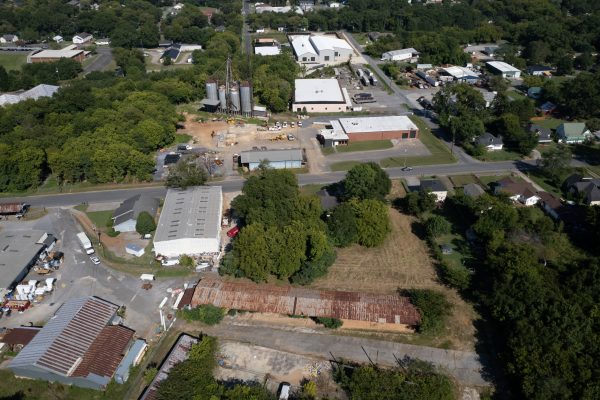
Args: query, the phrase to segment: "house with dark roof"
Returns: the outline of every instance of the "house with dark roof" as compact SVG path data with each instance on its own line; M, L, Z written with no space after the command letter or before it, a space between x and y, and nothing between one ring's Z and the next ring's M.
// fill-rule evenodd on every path
M133 338L134 331L121 325L112 325L119 306L97 297L71 298L61 306L56 313L8 365L17 377L43 380L99 390L105 389L123 358Z
M501 136L497 137L488 132L484 133L475 139L475 143L486 148L486 150L490 151L503 150L503 140Z
M446 199L448 192L447 188L441 180L437 179L432 179L428 180L420 180L420 190L423 191L434 194L437 202L442 202Z
M145 212L149 213L153 218L156 214L159 206L159 200L148 196L138 194L125 200L114 212L112 218L115 231L122 232L134 232L136 229L136 225L137 219L140 213Z
M585 123L570 122L572 123L564 123L558 126L556 130L557 135L560 141L567 144L573 144L582 143L590 137L591 137L591 133L589 129L588 130Z
M595 179L587 178L581 178L580 180L569 185L568 188L569 192L574 194L580 196L587 205L600 205L600 179L596 178Z
M531 65L526 68L526 70L529 75L538 76L550 76L553 70L551 67L542 65Z
M536 205L540 198L537 194L538 193L531 183L524 181L518 181L509 176L496 182L496 186L494 190L495 194L505 194L509 196L509 198L515 202L519 202L527 206L531 206Z
M564 206L562 202L559 198L552 194L547 192L542 191L538 192L539 200L538 205L551 217L556 220L561 219L561 214L564 208Z
M555 111L557 107L554 103L548 101L544 103L539 107L540 112L545 115L550 115Z
M534 134L538 137L538 143L542 144L546 143L550 143L553 141L552 138L552 132L549 128L545 128L540 126L536 124L530 124L529 127L529 132L533 133Z
M180 54L180 45L172 45L164 51L160 58L160 62L163 63L168 58L173 61L176 61Z
M474 183L469 183L463 187L463 192L465 196L475 199L484 194L485 194L485 190L479 185Z

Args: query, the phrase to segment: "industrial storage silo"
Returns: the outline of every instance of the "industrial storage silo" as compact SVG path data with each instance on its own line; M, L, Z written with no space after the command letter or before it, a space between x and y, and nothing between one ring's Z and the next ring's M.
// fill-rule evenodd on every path
M224 85L220 85L218 91L218 95L220 103L220 107L222 111L227 111L227 99L226 88Z
M218 100L217 85L216 81L212 80L208 80L205 85L206 91L206 98L212 100Z
M240 111L240 95L239 91L237 87L232 87L231 86L229 96L230 94L230 107L231 107L230 111L235 113L239 113Z
M252 89L249 82L243 82L240 87L241 103L241 110L243 115L247 116L251 116L252 112Z

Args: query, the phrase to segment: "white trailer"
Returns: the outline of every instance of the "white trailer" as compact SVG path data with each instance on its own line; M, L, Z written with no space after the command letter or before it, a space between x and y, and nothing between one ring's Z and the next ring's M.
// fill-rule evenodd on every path
M88 255L94 253L94 250L92 246L91 242L87 236L84 232L77 233L77 237L81 244L84 250Z

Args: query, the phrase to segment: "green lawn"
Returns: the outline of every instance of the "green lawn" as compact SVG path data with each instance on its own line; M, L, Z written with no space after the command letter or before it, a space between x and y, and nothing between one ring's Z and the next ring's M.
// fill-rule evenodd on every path
M491 183L498 181L502 179L511 176L507 174L503 174L505 175L496 175L498 176L493 175L479 176L478 177L479 182L485 186L484 189L487 189ZM520 180L520 178L513 177L513 179L518 180Z
M367 42L371 43L368 37L367 33L352 33L352 35L356 41L357 42L362 46L368 45L367 44Z
M501 161L515 160L519 160L524 157L519 153L506 150L497 150L495 151L488 151L482 155L477 157L479 160L488 162Z
M339 153L353 152L360 151L366 151L388 149L394 147L390 140L373 140L371 141L366 141L354 142L349 144L345 146L338 146L335 150Z
M547 119L535 120L531 120L531 122L542 127L547 128L554 130L560 125L565 122L568 122L566 121L561 119L549 118L545 118Z
M175 134L174 142L172 143L177 144L181 144L188 143L192 138L193 137L187 134Z
M94 223L96 227L102 229L102 228L106 228L108 223L110 220L113 214L114 210L110 210L106 211L102 211L88 212L86 213L89 219Z
M427 147L431 154L427 156L416 156L407 158L407 165L413 166L439 164L448 164L456 162L456 158L451 154L449 149L441 140L434 136L430 129L422 119L414 115L409 118L419 127L419 138L423 144ZM380 165L385 168L392 167L400 167L404 165L405 157L391 157L380 161Z
M333 154L336 152L336 149L332 147L322 147L321 150L322 154L325 156Z
M305 195L314 195L319 191L326 185L320 184L308 184L300 187L300 192Z
M545 177L537 170L532 170L526 173L528 177L543 189L548 192L556 195L560 197L562 194L560 188L556 186Z
M456 175L454 176L449 176L449 178L454 186L455 187L461 187L471 183L478 183L478 182L477 178L473 175Z
M0 55L0 65L4 67L7 71L14 70L20 70L21 66L26 63L27 57L27 52L2 52Z

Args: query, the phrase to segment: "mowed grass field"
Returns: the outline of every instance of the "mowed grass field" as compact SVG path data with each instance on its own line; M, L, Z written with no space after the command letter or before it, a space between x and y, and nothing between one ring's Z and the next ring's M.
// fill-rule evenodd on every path
M20 70L21 66L26 63L27 57L27 52L0 52L0 65L4 67L7 71L14 70Z
M413 233L412 226L416 221L414 217L402 214L390 208L389 212L392 231L383 245L376 248L366 248L356 245L338 250L336 260L326 276L315 281L312 286L316 288L392 294L401 289L419 288L423 289L427 288L442 292L453 305L453 310L444 333L438 337L426 338L415 335L403 337L402 340L414 343L460 350L473 350L475 341L473 324L476 314L471 305L467 304L456 291L439 284L427 244ZM400 193L404 190L395 183L392 192Z

